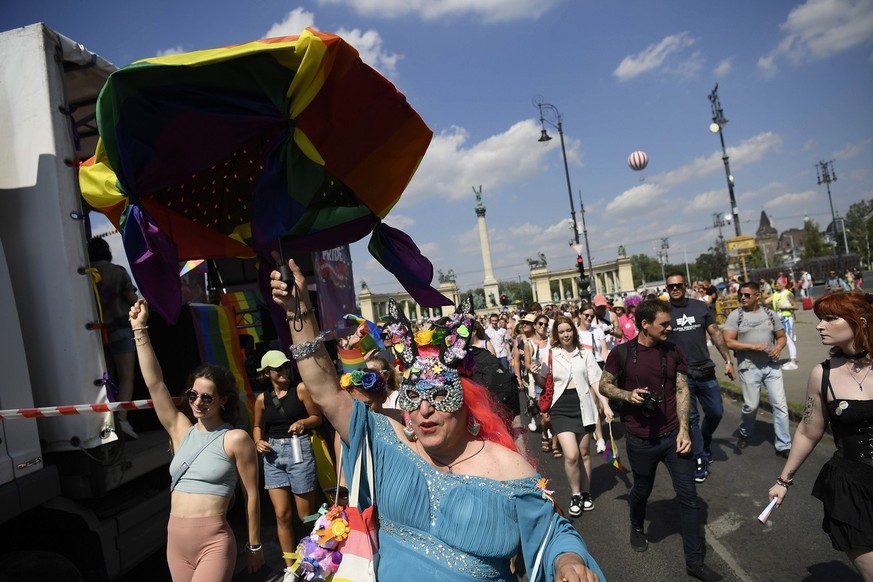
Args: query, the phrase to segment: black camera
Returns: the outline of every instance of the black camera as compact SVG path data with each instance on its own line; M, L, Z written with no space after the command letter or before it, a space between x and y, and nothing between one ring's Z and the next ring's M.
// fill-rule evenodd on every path
M641 411L644 416L648 417L657 410L657 409L664 400L662 395L650 392L645 395L645 398L641 406L642 410Z

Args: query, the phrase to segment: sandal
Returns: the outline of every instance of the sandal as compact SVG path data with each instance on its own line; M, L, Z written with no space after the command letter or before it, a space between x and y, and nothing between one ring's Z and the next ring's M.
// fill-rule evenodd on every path
M556 448L552 450L552 456L557 459L563 457L563 455L559 448Z
M541 448L542 452L547 452L545 453L552 451L551 444L549 439L545 437L542 437L541 442Z

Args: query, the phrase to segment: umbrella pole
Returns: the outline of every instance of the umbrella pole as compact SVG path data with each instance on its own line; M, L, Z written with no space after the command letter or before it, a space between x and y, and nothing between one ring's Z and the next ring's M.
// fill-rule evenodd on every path
M294 314L299 314L301 310L300 305L300 295L301 291L297 286L290 268L284 256L282 241L280 237L278 246L280 261L278 268L282 281L288 285L295 300ZM292 321L292 325L295 331L301 331L303 327L302 319L296 319Z
M281 237L279 240L278 249L280 260L278 267L281 276L281 280L287 284L291 284L295 281L284 255Z

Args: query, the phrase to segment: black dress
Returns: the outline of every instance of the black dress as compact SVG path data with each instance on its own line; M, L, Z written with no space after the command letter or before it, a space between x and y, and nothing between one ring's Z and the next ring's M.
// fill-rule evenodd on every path
M873 549L873 458L873 400L860 400L836 399L829 381L829 360L823 363L822 398L826 405L837 449L833 457L823 466L813 487L812 495L822 501L824 506L823 530L829 535L834 549L842 551Z

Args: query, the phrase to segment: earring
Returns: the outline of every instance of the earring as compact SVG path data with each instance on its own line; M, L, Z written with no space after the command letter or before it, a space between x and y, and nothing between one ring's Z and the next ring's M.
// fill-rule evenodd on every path
M410 441L414 441L418 439L413 429L411 420L408 420L406 424L402 430L405 437Z
M471 415L468 419L467 425L467 429L470 434L474 437L478 435L481 429L481 426L477 419Z

